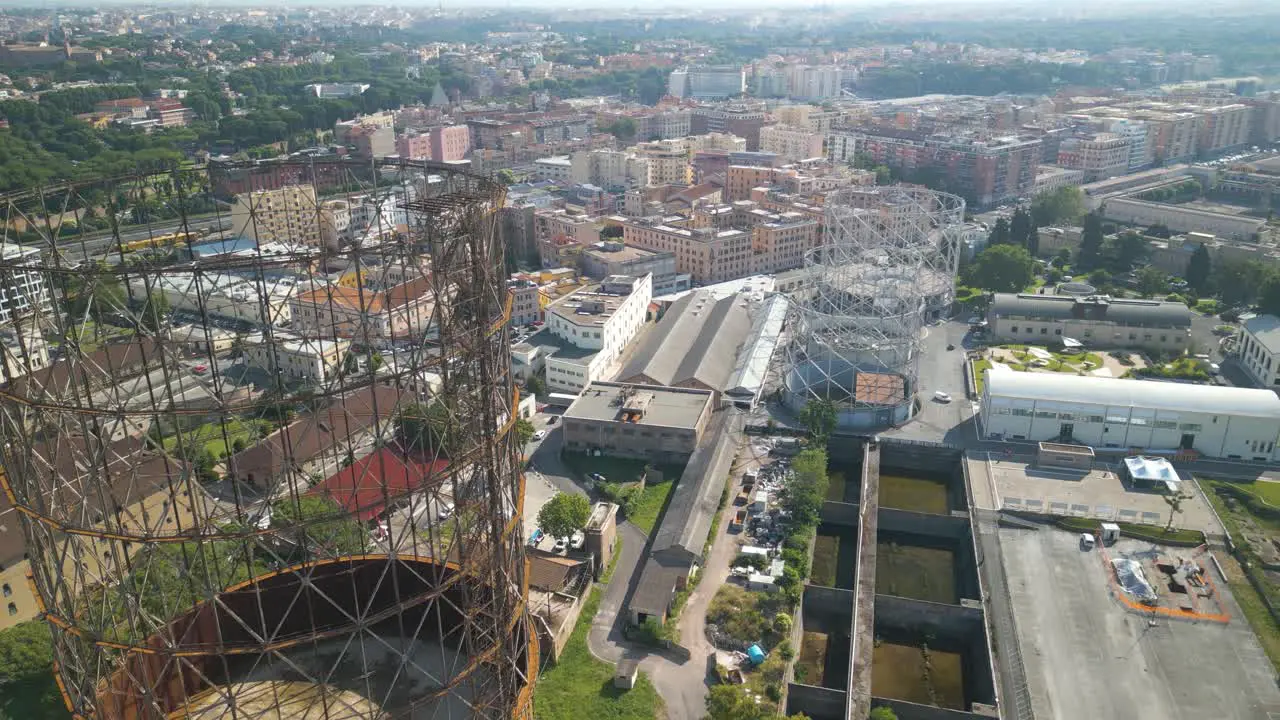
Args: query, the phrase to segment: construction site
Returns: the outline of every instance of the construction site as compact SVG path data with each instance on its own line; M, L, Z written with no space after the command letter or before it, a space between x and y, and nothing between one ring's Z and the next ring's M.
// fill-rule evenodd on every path
M505 191L500 183L425 161L308 159L231 164L80 182L2 197L5 244L0 280L19 328L5 348L0 407L3 445L3 510L20 516L3 538L4 567L24 567L39 613L51 626L57 679L69 712L84 718L529 718L540 649L529 615L522 523L524 488L514 427L519 396L511 378L504 248L494 229Z

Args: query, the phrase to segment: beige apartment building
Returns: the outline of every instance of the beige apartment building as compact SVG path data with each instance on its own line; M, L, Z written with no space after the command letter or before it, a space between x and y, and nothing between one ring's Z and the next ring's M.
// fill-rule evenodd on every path
M649 159L650 171L650 184L661 185L689 185L692 181L692 169L688 144L680 140L661 140L637 145L635 149L637 156Z
M657 252L675 253L677 273L689 274L694 284L711 284L752 274L754 265L752 238L750 233L736 229L696 228L680 228L658 222L638 221L624 225L624 241L627 245Z
M794 162L823 156L823 134L785 125L774 125L760 128L759 151L775 153L787 162Z
M317 247L322 245L336 249L341 238L351 224L350 206L343 200L318 201L314 186L307 184L287 186L272 190L261 190L237 195L233 204L231 214L233 234L263 242L288 242Z
M383 291L334 285L300 293L291 301L293 327L302 337L323 339L351 338L361 342L387 341L405 339L424 332L431 322L435 304L435 295L428 278L421 277ZM367 331L370 337L354 337L359 331Z
M643 459L658 462L687 460L698 446L712 415L712 392L706 390L596 381L589 384L563 415L564 444L567 449L580 451L599 450L608 455Z

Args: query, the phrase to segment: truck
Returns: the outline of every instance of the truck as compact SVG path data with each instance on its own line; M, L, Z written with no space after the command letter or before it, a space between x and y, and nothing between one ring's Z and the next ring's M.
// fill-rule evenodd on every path
M737 510L730 525L730 531L741 531L743 528L746 521L747 514L746 510Z

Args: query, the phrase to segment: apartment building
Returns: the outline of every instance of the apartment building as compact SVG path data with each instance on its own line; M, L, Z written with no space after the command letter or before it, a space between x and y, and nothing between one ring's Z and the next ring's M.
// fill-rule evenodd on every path
M861 146L858 151L868 153L876 163L911 172L927 169L937 173L948 190L963 197L974 206L986 207L1015 198L1029 196L1034 190L1042 151L1040 138L1015 136L989 137L972 134L927 134L919 132L876 126L862 126L856 129L855 141Z
M1176 232L1200 232L1234 240L1249 241L1268 233L1266 219L1218 212L1192 207L1141 200L1131 197L1118 197L1106 200L1102 207L1105 219L1143 227L1162 225Z
M39 247L18 245L11 243L0 243L0 256L9 267L0 277L0 325L11 323L16 319L39 310L49 310L51 298L42 273L38 270L42 253Z
M1214 154L1247 145L1252 139L1252 125L1255 113L1253 107L1240 103L1198 108L1201 118L1196 150L1202 154Z
M419 277L385 290L334 285L299 293L290 302L294 330L303 337L324 339L352 338L362 343L379 343L409 339L426 331L432 320L436 298L429 278ZM355 337L359 331L368 331L369 337Z
M741 95L746 92L746 76L742 66L723 65L721 66L688 66L674 69L669 77L668 94L678 98L701 99L718 99L729 98Z
M50 364L49 345L43 334L39 330L39 323L34 318L30 320L22 319L0 326L0 383L6 383L12 379L47 368Z
M347 134L347 142L354 150L355 156L363 158L380 158L395 154L396 150L396 144L394 132L391 128L362 124L351 129Z
M572 183L572 164L570 156L553 156L535 160L533 166L534 175L539 179L562 183Z
M692 283L702 285L720 282L752 274L755 265L751 234L738 229L696 228L680 228L653 221L641 220L624 224L624 240L627 245L654 251L671 252L676 256L676 272L691 275Z
M618 240L606 240L584 249L579 257L584 275L596 279L602 279L609 276L621 275L637 277L652 275L653 294L657 296L669 294L689 289L691 283L689 275L678 273L675 253L666 251L660 252L629 246Z
M232 232L236 235L253 239L259 243L280 242L297 243L315 247L324 246L336 248L350 225L350 209L348 204L341 200L318 202L314 185L287 185L278 189L254 191L237 195L231 210Z
M726 170L725 190L724 195L726 200L730 202L749 199L752 189L775 184L786 171L781 171L777 168L757 166L731 165Z
M355 118L336 122L334 126L334 141L338 143L348 143L350 133L358 127L367 127L381 129L394 130L395 115L390 112L378 112L364 115L360 115Z
M1152 161L1151 151L1148 142L1149 130L1146 123L1139 121L1125 119L1112 121L1108 127L1108 131L1128 140L1129 144L1129 153L1128 172L1135 172L1148 166Z
M545 364L548 387L554 391L578 393L591 382L601 378L646 321L648 306L652 298L652 277L610 276L600 285L578 291L547 308L546 331L565 344L576 348L577 352L557 351L548 356Z
M652 167L650 159L631 152L603 149L574 152L570 157L570 176L573 182L579 184L592 184L604 188L641 188L654 184Z
M508 282L508 290L512 298L512 309L509 324L514 327L525 326L542 320L544 301L544 296L538 283L527 279L513 279Z
M690 135L692 111L685 108L672 108L664 109L644 108L635 110L603 111L597 113L595 123L597 128L609 126L621 120L629 120L635 124L635 139L646 141L682 138Z
M429 133L421 133L414 131L410 131L396 138L395 143L396 155L403 159L432 159L431 151L431 137Z
M497 231L505 244L520 262L539 263L539 251L537 235L536 206L530 203L522 204L500 208L497 213Z
M759 138L759 151L777 153L785 162L794 162L823 156L823 135L783 124L761 127Z
M766 121L766 113L760 109L749 107L734 107L722 108L701 107L693 109L691 117L691 135L698 135L712 133L724 133L745 138L748 151L758 149L759 131Z
M822 66L794 65L789 67L787 72L789 96L793 99L817 102L839 97L841 93L843 71L839 66L831 65Z
M249 345L245 351L246 364L250 367L261 369L274 378L278 376L287 382L325 383L337 377L341 370L351 344L350 340L340 339L291 338L276 336L271 346L259 343Z
M638 156L647 159L649 163L650 184L661 185L689 185L692 181L692 171L688 145L679 140L662 140L635 145L635 151Z
M1078 136L1065 139L1061 142L1058 153L1057 164L1062 167L1079 170L1083 173L1085 181L1089 182L1125 174L1129 171L1131 156L1130 139L1115 133L1099 133L1086 136Z
M725 153L746 152L746 139L724 133L715 132L686 138L686 142L690 152L694 154L702 152L720 152Z

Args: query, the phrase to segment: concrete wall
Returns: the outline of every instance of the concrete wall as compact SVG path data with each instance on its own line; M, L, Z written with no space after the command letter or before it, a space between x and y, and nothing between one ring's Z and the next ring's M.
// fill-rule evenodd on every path
M839 690L802 684L793 682L788 685L786 712L788 716L802 713L813 720L844 720L848 717L846 708L847 696L846 692Z
M917 704L903 701L883 698L875 698L872 706L888 706L893 710L898 720L972 720L983 717L973 713Z
M954 541L963 541L967 544L971 534L969 516L940 515L882 507L879 513L879 528L883 531L908 533ZM826 513L826 506L834 503L825 503L823 510L823 520L827 522Z
M860 506L857 504L832 501L826 501L823 505L820 516L822 522L845 527L857 528L860 514Z
M805 584L802 600L802 610L804 614L822 615L835 619L842 619L847 624L851 618L853 610L855 596L852 590L828 587L810 584Z
M932 473L943 474L949 476L962 463L963 455L962 449L936 443L916 442L892 438L881 438L880 443L881 450L880 457L881 467L888 467Z
M996 695L983 611L977 608L929 602L877 594L875 601L875 617L878 635L882 628L902 630L922 636L932 636L939 648L951 646L962 653L966 696L968 701L996 705Z

